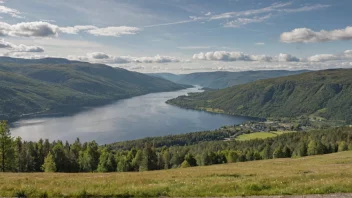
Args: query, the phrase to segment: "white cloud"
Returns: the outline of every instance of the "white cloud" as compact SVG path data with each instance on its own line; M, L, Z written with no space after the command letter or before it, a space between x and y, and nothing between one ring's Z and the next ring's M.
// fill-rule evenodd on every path
M15 51L20 52L44 52L44 49L42 47L38 46L29 46L21 44L19 45L15 48Z
M111 27L101 28L91 29L87 31L89 33L93 35L100 36L111 36L118 37L122 35L131 35L135 34L141 30L140 28L134 27L123 26L119 26L117 27Z
M2 22L0 22L0 35L7 36L29 37L45 37L56 36L58 32L58 26L50 24L50 23L40 21L38 22L24 22L12 25Z
M251 16L265 13L269 13L275 11L279 8L285 7L291 5L290 1L289 3L275 3L267 7L262 8L236 12L228 12L217 15L213 15L210 19L210 20L214 20L225 19L241 17L246 16Z
M25 22L19 23L12 25L4 22L0 22L0 36L4 36L27 37L53 37L58 35L58 33L75 34L79 33L83 31L96 36L111 36L118 37L122 35L128 35L135 34L141 30L137 27L119 26L113 27L99 28L95 26L87 25L80 25L69 27L60 27L47 22L39 21L34 22Z
M0 5L0 14L7 14L13 17L18 18L24 18L19 15L21 14L18 10L6 7L7 6ZM5 2L1 1L0 2L2 4Z
M71 34L76 34L82 31L86 30L97 29L97 27L96 26L86 25L76 25L78 26L68 27L60 27L60 31L64 33Z
M279 10L281 12L293 13L296 12L305 12L315 10L322 9L330 7L330 5L325 5L318 4L314 5L309 5L298 8L291 8Z
M184 20L166 23L161 24L157 24L145 26L145 28L173 25L180 24L189 23L198 21L202 23L206 21L217 20L231 20L233 21L222 23L225 27L237 27L251 23L257 23L262 22L270 18L274 15L277 16L281 14L289 13L306 12L310 12L308 11L323 9L328 7L331 5L326 5L318 4L308 5L295 8L286 8L292 4L292 2L288 2L286 3L275 3L263 8L246 10L242 11L221 13L221 14L214 15L210 12L207 13L201 16L189 16L190 20Z
M30 59L40 59L45 58L52 57L54 56L50 56L41 54L37 54L22 52L14 52L12 53L6 53L2 55L5 56L17 58Z
M272 57L264 55L252 55L246 54L242 52L237 52L219 51L212 51L214 52L209 52L203 53L203 52L196 54L193 55L193 59L197 60L201 60L220 61L272 61Z
M345 50L343 54L344 57L347 58L351 58L352 60L352 50Z
M44 52L44 49L42 47L36 46L28 46L23 44L17 45L14 44L6 41L4 40L0 40L0 48L3 48L11 50L13 52Z
M336 61L341 61L352 60L352 50L347 50L342 53L338 54L319 54L315 55L305 58L299 58L292 55L291 54L281 53L277 56L257 55L252 55L241 52L217 51L194 54L193 57L194 60L219 61L226 62L244 61L255 62L276 62L280 63L287 62L302 62L310 63L308 62L315 63L319 62Z
M255 45L265 45L265 43L263 42L259 42L255 43Z
M141 29L136 27L120 26L110 27L103 28L99 28L95 26L89 25L76 25L78 26L68 27L61 27L59 28L61 32L69 34L75 34L79 33L83 31L93 35L100 36L111 36L118 37L122 35L131 35L135 34L140 31L141 31Z
M278 61L281 62L299 62L300 60L300 59L296 57L289 54L280 53L278 57Z
M317 54L319 55L315 55L308 58L307 60L311 62L319 62L326 61L337 60L341 59L337 56L333 54Z
M159 56L161 55L151 56L138 57L128 56L117 56L109 55L105 53L101 52L91 52L93 53L89 53L85 56L68 56L68 59L75 60L104 63L107 64L117 64L138 63L168 63L185 62L187 62L183 60L175 57L167 56Z
M234 20L227 22L222 26L226 27L231 27L235 28L252 23L259 23L264 21L270 18L273 15L269 14L261 17L254 16L256 17L248 18L238 18Z
M282 33L280 37L281 42L288 43L307 43L322 42L340 40L351 40L352 38L352 27L350 26L349 26L344 29L331 30L331 31L322 30L318 32L316 32L310 29L306 28L298 28L291 31Z
M165 63L176 62L180 62L181 60L177 58L169 56L163 56L157 55L153 57L145 57L133 58L134 61L138 63Z
M319 54L312 56L308 57L307 60L307 61L314 62L318 62L333 61L337 61L352 60L352 50L347 50L340 54Z
M97 59L106 59L110 58L110 56L102 52L94 52L92 53L88 53L87 56L88 58Z

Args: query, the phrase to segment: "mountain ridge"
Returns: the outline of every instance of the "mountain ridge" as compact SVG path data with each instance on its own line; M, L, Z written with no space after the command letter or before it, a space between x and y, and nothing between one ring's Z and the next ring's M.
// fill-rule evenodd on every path
M18 118L24 115L39 112L56 112L60 109L66 111L70 111L74 109L79 109L86 106L94 106L106 104L117 100L154 92L172 91L189 87L187 86L178 84L162 79L135 72L133 72L120 68L116 68L101 64L94 64L76 61L70 61L66 59L53 59L51 58L34 60L5 58L1 56L0 61L0 97L0 119L9 119Z
M251 71L232 72L226 71L204 72L199 72L187 74L180 74L178 75L170 73L151 73L147 75L150 75L160 77L171 81L177 83L197 85L208 88L215 89L219 89L241 84L252 82L257 80L276 77L292 75L308 72L310 70L299 70L295 71L283 70L249 70Z
M181 96L175 99L170 99L167 103L186 108L205 110L236 115L241 115L265 118L272 117L278 118L283 117L312 116L325 119L342 120L352 123L352 100L349 98L352 97L352 69L329 69L331 70L314 71L296 75L268 79L260 80L242 85L238 85L223 89L201 93L195 93L188 96Z

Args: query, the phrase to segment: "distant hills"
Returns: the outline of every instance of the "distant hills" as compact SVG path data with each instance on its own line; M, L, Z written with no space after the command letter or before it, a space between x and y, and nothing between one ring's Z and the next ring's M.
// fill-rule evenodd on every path
M181 96L175 99L169 100L168 103L187 108L204 110L222 113L266 118L271 117L279 118L282 117L295 117L305 115L319 117L323 119L338 120L342 120L352 123L352 69L336 69L334 70L329 70L309 72L297 75L269 79L261 80L246 84L234 86L224 89L191 94L190 96Z
M83 107L106 104L116 100L144 94L154 92L171 91L185 88L189 86L174 83L163 79L125 70L120 68L115 68L101 64L93 64L56 58L49 58L33 60L4 57L0 57L0 119L12 119L35 113L54 113L74 111Z
M259 71L254 71L232 72L221 71L213 72L205 72L186 74L182 74L178 75L169 73L153 73L148 75L160 77L171 81L177 83L196 85L199 85L203 87L214 89L219 89L241 84L252 82L257 80L277 77L284 76L293 75L308 72L308 70L291 71L283 70L268 70L266 71L263 70Z

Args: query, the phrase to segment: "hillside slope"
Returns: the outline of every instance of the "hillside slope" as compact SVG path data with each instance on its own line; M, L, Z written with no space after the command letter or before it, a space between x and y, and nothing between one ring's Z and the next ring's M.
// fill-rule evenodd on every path
M260 80L247 84L235 86L220 90L194 94L187 97L183 96L168 101L168 103L187 108L206 110L238 115L252 116L265 118L270 117L294 117L313 114L320 117L333 120L344 120L352 123L352 69L336 69L334 70L329 70L310 72L297 75L270 79Z
M108 103L118 99L126 98L153 92L170 91L185 88L186 86L177 84L169 81L135 72L131 72L120 68L115 68L100 64L93 64L73 61L73 62L63 59L50 59L30 60L6 58L0 58L0 119L9 119L18 117L24 114L29 114L39 112L46 112L50 111L56 113L58 112L76 109L81 107L98 105Z
M264 70L260 71L254 71L232 72L221 71L213 72L203 72L187 74L182 74L178 75L167 73L160 73L148 74L150 75L160 77L169 80L173 82L186 84L197 85L204 87L215 89L219 89L241 84L252 82L256 80L285 76L298 74L308 72L307 70L292 71L282 70L269 70L267 71Z
M293 159L289 158L236 163L228 164L156 171L125 173L0 173L0 196L7 197L45 197L64 197L158 197L162 196L169 197L221 197L259 195L293 195L316 194L345 193L352 193L352 171L351 167L352 161L352 151Z

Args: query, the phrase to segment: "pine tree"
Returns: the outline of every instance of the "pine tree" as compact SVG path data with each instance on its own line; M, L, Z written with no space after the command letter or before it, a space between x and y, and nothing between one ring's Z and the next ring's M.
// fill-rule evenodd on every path
M146 145L146 146L143 151L143 159L140 166L140 171L156 170L157 168L157 156L153 148L150 148L152 147Z
M54 158L52 154L51 153L50 151L47 156L46 156L44 160L44 164L41 166L43 167L41 167L44 172L56 172L56 166Z
M185 157L185 159L188 163L190 166L197 166L197 164L196 160L192 154L188 153Z
M13 162L15 158L14 153L13 142L7 121L0 121L0 168L2 172L15 170L13 168L14 162Z
M271 149L270 145L266 144L261 153L262 158L265 159L270 159L272 158Z

